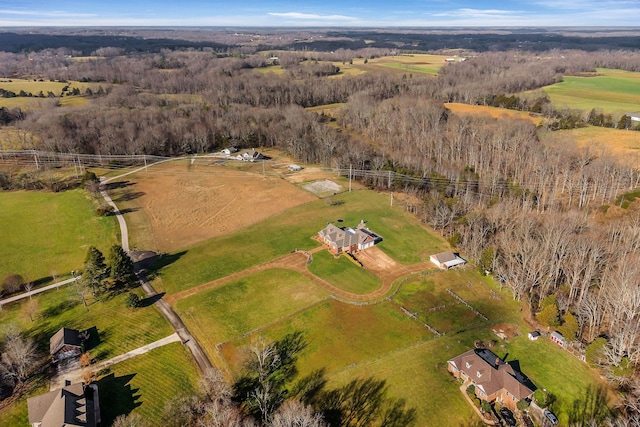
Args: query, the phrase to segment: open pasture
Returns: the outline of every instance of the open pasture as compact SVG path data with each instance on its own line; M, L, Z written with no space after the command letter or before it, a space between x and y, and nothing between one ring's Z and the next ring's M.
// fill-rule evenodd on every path
M55 193L28 191L0 192L0 239L3 243L0 249L0 277L4 278L8 274L19 274L29 281L47 282L52 275L68 276L72 270L82 268L87 250L92 245L106 253L112 244L117 243L116 223L114 217L97 217L94 203L84 191L77 190Z
M328 297L329 293L302 274L290 270L270 269L232 280L222 285L179 300L174 307L192 332L196 333L208 352L212 356L216 344L237 338L256 329L269 325L321 301Z
M445 271L439 270L413 276L402 285L392 301L405 308L410 312L416 314L417 318L433 327L439 332L445 334L456 334L468 329L489 327L497 323L512 322L518 322L518 304L510 298L508 293L495 290L490 284L489 280L481 277L471 267L463 269ZM471 310L447 291L448 288L489 320L486 320Z
M603 155L613 155L621 157L625 157L637 165L640 164L640 132L636 131L616 129L592 126L581 128L541 133L541 139L543 143L552 146L561 147L569 144L571 145L576 144L580 147L588 148L590 152L599 153Z
M40 139L39 137L24 130L9 126L0 127L0 150L15 150L30 149L34 147L38 147L40 143Z
M214 237L237 232L296 206L317 198L282 179L236 170L224 166L193 164L187 159L150 167L146 170L124 178L120 184L113 183L112 197L118 206L129 211L126 216L136 247L166 252L185 248Z
M31 94L33 96L18 96L11 98L0 98L0 107L14 108L17 107L27 110L36 110L43 107L47 102L58 101L63 105L78 105L86 103L86 99L80 96L68 96L76 87L83 96L89 87L93 91L97 91L100 85L99 83L91 83L72 81L68 82L32 80L22 79L13 79L2 78L0 81L0 89L2 89L13 92L17 95L22 91L27 94ZM49 99L50 93L54 95ZM66 87L68 91L62 91Z
M333 300L328 300L306 310L247 337L224 344L221 348L222 353L234 373L239 372L243 356L243 349L259 336L264 336L270 339L278 339L286 334L299 330L304 333L309 345L302 355L299 363L300 375L304 376L317 369L324 368L330 373L419 341L430 339L433 335L419 323L405 316L395 305L388 303L365 306L357 306L343 303Z
M562 82L543 88L557 108L567 107L584 111L589 111L594 108L609 114L623 114L629 112L635 113L640 112L640 73L606 69L599 69L593 76L564 76Z
M536 125L539 125L544 120L541 116L522 111L511 110L502 108L487 106L471 105L459 103L445 103L445 107L452 111L455 115L485 115L497 119L526 120L531 122Z
M215 238L190 247L185 251L173 253L174 262L164 267L154 282L156 289L170 294L218 279L268 261L296 249L311 249L320 245L312 237L329 222L344 219L343 225L355 226L362 219L368 220L368 227L383 237L381 245L385 253L401 264L414 264L425 260L431 254L448 248L447 242L423 228L418 220L398 207L390 208L386 196L369 190L361 190L332 196L330 203L326 200L317 200L294 207L235 233Z

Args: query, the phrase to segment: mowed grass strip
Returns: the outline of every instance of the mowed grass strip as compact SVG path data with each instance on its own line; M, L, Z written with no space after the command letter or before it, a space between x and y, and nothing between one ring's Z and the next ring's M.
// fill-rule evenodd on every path
M180 300L176 304L176 310L190 329L207 348L210 353L216 344L233 339L258 328L266 326L322 300L329 296L328 292L307 277L294 271L282 269L270 269L246 276L217 287Z
M255 334L223 345L221 349L223 355L234 372L239 372L244 352L244 348L259 336L264 336L270 340L277 340L287 334L298 330L303 331L309 344L302 354L299 364L301 376L308 374L314 370L324 368L332 372L422 340L430 339L433 335L419 323L406 316L393 304L388 303L366 306L357 306L343 303L333 300L328 300Z
M363 268L361 268L348 259L346 255L341 256L336 259L332 254L327 251L322 251L314 254L312 263L308 265L308 269L315 275L325 280L338 288L350 293L361 294L367 294L376 290L382 286L382 281L372 273Z
M157 290L172 293L200 285L265 262L288 253L295 249L310 249L318 246L318 242L311 239L329 222L343 217L345 225L354 226L362 219L367 219L369 228L382 236L385 253L401 264L413 264L428 259L429 255L447 249L448 245L443 239L430 232L420 224L418 220L398 207L390 208L387 196L368 190L363 190L332 196L332 204L323 199L295 207L236 233L224 237L212 239L174 254L175 261L161 269L159 277L153 282Z
M187 349L179 343L172 343L155 349L149 352L111 366L106 374L99 377L97 383L99 388L102 420L102 425L110 425L118 415L130 413L138 414L151 425L158 426L163 425L162 416L168 402L174 399L187 396L197 389L198 373L196 368Z
M79 189L56 193L29 191L0 192L0 239L3 243L0 247L0 279L9 274L20 274L29 282L49 277L54 272L59 275L67 275L73 270L82 268L87 250L92 245L107 253L110 247L117 242L116 222L114 217L98 217L95 213L95 206L86 193Z

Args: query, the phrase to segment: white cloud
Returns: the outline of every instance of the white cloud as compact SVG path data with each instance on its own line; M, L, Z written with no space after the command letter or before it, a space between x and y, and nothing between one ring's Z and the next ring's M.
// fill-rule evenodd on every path
M460 9L437 13L429 14L428 15L439 17L471 18L501 17L510 16L515 16L523 12L509 10L489 9L484 10L482 9L477 9L463 8Z
M342 21L350 21L357 20L357 18L343 15L324 15L307 13L293 12L277 13L279 12L269 12L268 15L272 16L289 18L298 19L311 20Z
M22 10L12 10L0 9L0 15L16 15L23 16L46 17L68 17L72 18L85 17L93 17L97 16L96 14L82 13L77 13L62 11L44 11Z

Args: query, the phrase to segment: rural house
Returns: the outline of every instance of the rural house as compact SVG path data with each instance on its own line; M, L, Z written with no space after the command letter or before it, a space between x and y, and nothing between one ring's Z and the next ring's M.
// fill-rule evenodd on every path
M473 349L448 361L448 370L457 378L461 378L467 386L471 384L475 386L475 393L478 398L490 402L500 402L514 411L518 402L523 399L531 397L536 388L528 378L508 363L502 360L488 349Z
M76 330L67 328L62 328L50 338L50 353L54 363L67 359L80 356L82 352L82 340L80 336L80 332Z
M76 383L47 393L27 399L29 424L33 427L58 427L62 426L73 427L95 427L100 425L101 419L100 414L98 388L95 384L87 385Z
M326 227L318 232L318 238L330 247L331 252L338 254L343 252L351 254L368 248L373 246L382 240L382 237L376 234L366 227L364 220L358 224L357 228L343 227L338 227L329 222Z
M466 264L466 261L457 255L452 252L443 252L430 256L430 261L440 268L446 270L456 266Z
M265 159L264 155L254 149L244 151L237 155L236 158L237 160L253 162Z
M233 153L237 152L238 150L237 148L233 147L229 147L221 150L221 153L226 155L229 156Z

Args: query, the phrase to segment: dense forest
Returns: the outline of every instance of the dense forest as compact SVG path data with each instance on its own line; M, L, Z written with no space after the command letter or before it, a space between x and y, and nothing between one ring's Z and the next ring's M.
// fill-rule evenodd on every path
M640 212L634 204L640 182L637 158L623 158L598 148L582 148L568 141L560 147L541 143L540 133L595 123L591 114L558 108L538 88L561 81L565 75L579 75L604 67L640 72L640 54L633 51L550 50L542 60L537 54L518 51L483 52L511 46L485 37L496 49L463 46L479 51L466 61L449 64L434 77L412 74L376 73L327 78L340 72L337 66L322 61L345 62L354 59L396 54L391 46L359 49L337 48L331 52L291 51L277 55L283 74L255 72L268 64L268 54L230 48L226 50L170 49L124 55L127 46L102 47L98 59L82 62L71 61L68 54L79 46L28 53L0 52L0 77L95 82L101 90L84 94L91 102L79 107L60 107L58 99L47 100L50 108L33 111L1 110L1 125L11 125L23 135L22 148L69 153L175 155L210 152L232 145L238 147L278 147L300 161L332 167L394 172L414 179L393 181L393 188L416 197L408 209L442 234L481 269L513 292L514 298L525 301L541 323L558 328L595 354L592 360L625 394L620 420L640 421L640 378L635 369L640 363ZM547 119L539 129L529 121L455 115L444 106L446 102L504 106L534 112ZM609 116L608 126L635 130L625 116ZM330 114L309 112L304 108L338 103L343 105ZM372 174L362 178L368 186L387 188L391 183ZM5 173L0 181L6 189L16 187ZM552 36L544 47L564 45ZM525 90L533 94L525 99L512 96ZM377 33L365 37L387 37ZM628 46L638 47L636 38Z

